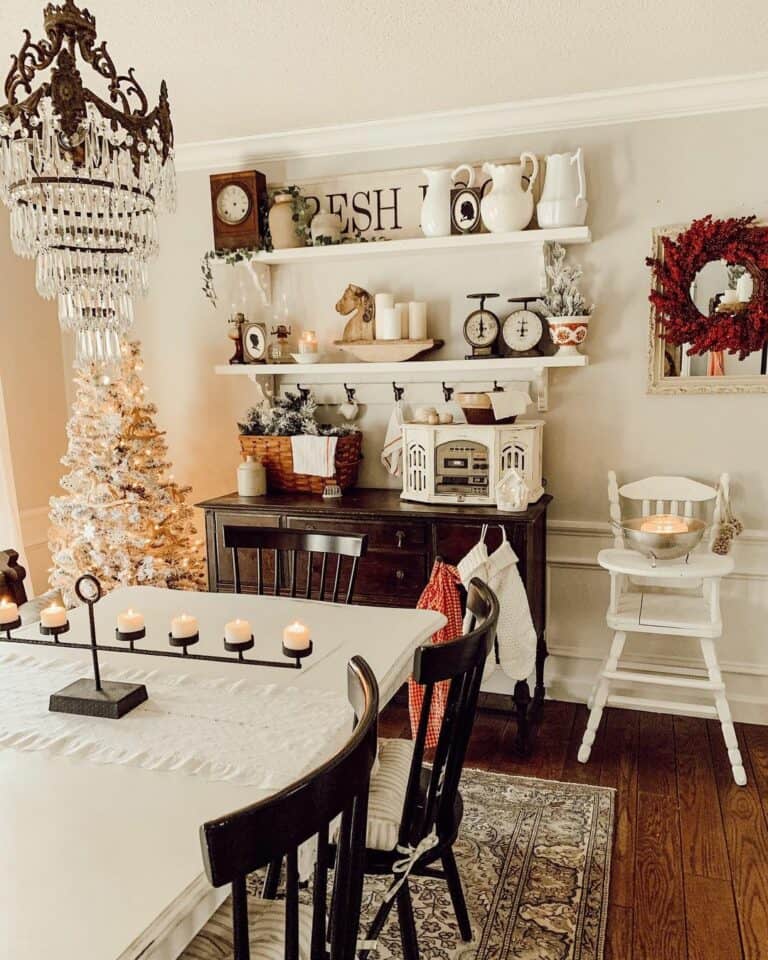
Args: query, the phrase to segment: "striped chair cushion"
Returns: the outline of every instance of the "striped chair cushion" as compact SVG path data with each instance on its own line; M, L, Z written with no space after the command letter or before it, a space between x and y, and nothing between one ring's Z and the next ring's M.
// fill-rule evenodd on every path
M249 928L251 951L251 960L284 960L285 902L281 900L265 900L249 897ZM189 945L181 956L180 960L230 960L233 956L231 899L227 899ZM310 960L312 917L311 907L299 905L299 960Z
M397 843L404 801L413 753L413 742L409 740L396 739L392 740L380 740L378 746L378 767L371 779L366 844L368 849L387 851L394 849Z

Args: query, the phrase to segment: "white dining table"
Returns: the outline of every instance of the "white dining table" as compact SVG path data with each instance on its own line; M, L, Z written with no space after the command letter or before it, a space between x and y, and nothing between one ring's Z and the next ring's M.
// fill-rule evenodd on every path
M227 895L227 890L214 890L203 873L198 828L206 820L263 798L264 791L226 781L59 756L43 750L27 751L11 747L0 749L0 957L23 960L174 960ZM252 621L258 646L249 655L281 660L282 627L297 618L311 627L314 653L296 670L240 664L162 658L138 653L101 653L102 670L132 667L196 676L288 686L346 696L347 662L356 653L366 658L378 679L382 709L409 675L414 650L445 623L443 615L430 611L338 605L286 598L178 592L146 587L118 588L95 605L99 642L113 645L117 613L130 607L145 614L148 636L136 646L170 650L167 639L171 617L184 612L199 618L201 639L190 652L223 655L223 623L238 617ZM83 660L84 652L1 641L0 653L22 653L38 659ZM70 632L60 639L88 643L87 609L80 607L70 613ZM37 625L15 631L18 637L40 638ZM278 758L282 747L277 737L273 750ZM119 721L96 721L129 724L131 713ZM328 742L329 757L339 742Z

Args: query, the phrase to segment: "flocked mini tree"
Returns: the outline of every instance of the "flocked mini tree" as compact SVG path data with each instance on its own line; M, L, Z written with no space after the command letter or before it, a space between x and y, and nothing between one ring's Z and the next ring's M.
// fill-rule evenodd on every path
M67 602L74 602L73 585L78 576L89 572L98 577L106 591L117 586L147 585L196 590L205 583L201 541L197 538L186 496L190 488L178 485L168 473L167 446L163 434L155 425L156 407L146 400L139 342L122 344L121 373L112 379L95 368L80 369L75 377L76 395L67 429L69 447L61 462L69 469L60 482L65 495L51 498L50 509L51 587L60 588Z

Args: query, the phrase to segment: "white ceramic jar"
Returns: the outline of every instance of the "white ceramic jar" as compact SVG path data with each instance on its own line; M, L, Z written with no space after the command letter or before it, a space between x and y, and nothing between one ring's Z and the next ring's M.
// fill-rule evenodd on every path
M248 455L238 467L237 474L237 483L238 495L242 497L255 497L265 495L267 491L266 478L266 471L264 465L252 455Z
M293 248L302 246L302 242L296 232L293 216L293 197L287 193L275 195L268 217L270 233L273 248L277 250Z

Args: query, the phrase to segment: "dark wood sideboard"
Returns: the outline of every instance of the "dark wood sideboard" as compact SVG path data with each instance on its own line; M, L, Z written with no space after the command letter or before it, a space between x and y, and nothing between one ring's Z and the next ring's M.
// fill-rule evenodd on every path
M458 562L477 541L483 523L490 524L487 539L490 551L499 544L502 524L519 560L519 569L528 597L538 640L535 689L532 698L527 681L517 682L513 696L518 722L518 750L529 751L529 712L540 709L544 699L544 665L547 654L545 638L546 593L546 515L551 496L545 495L523 513L503 513L492 507L414 504L402 501L397 490L359 488L346 493L342 499L326 501L311 495L271 493L263 497L245 498L232 494L196 504L205 511L209 588L220 593L233 591L232 553L223 547L223 526L232 524L368 534L368 553L361 561L354 599L356 603L414 607L426 583L436 557L452 564ZM256 582L245 557L240 567L245 592Z

